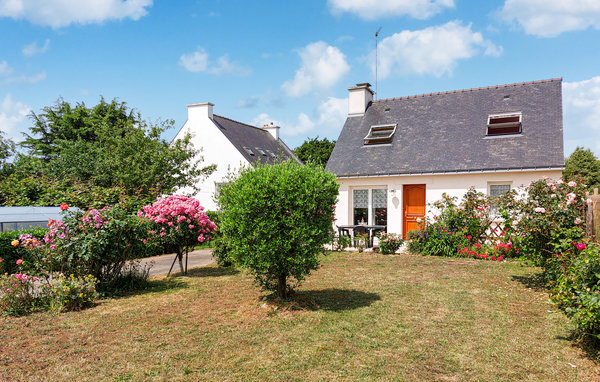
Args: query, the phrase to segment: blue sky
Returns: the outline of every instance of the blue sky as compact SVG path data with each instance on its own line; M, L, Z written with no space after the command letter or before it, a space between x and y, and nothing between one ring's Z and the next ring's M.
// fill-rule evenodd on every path
M17 141L30 125L27 114L53 104L58 98L95 105L103 95L107 101L115 97L133 107L147 120L174 119L176 128L164 137L170 140L187 119L186 104L209 101L215 104L214 113L258 126L272 121L280 125L282 138L293 148L312 136L337 139L347 112L347 88L363 81L375 84L374 67L375 32L380 26L378 98L385 98L562 77L565 155L570 154L578 144L591 149L600 157L600 1L526 0L355 0L257 1L235 0L208 1L96 0L0 0L0 119L0 130Z

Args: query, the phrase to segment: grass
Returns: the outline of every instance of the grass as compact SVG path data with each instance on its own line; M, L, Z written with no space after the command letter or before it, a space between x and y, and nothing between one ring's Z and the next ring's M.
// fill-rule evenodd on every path
M406 255L390 256L362 253L334 253L324 259L322 268L310 276L292 299L280 304L268 302L245 273L211 267L193 269L188 277L153 281L150 289L133 296L102 301L93 309L57 315L39 314L18 318L0 318L0 380L106 380L110 381L197 380L403 380L412 381L435 380L464 381L531 380L587 381L600 379L600 366L569 340L571 326L566 318L547 302L547 295L536 286L536 269L517 264Z

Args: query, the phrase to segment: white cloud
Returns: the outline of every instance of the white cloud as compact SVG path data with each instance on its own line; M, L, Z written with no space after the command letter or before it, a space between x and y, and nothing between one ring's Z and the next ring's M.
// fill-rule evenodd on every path
M46 79L46 73L47 72L43 71L36 74L30 75L21 75L13 77L10 77L0 80L0 86L19 85L32 85L37 83Z
M13 72L13 68L9 66L7 62L5 60L0 62L0 76L8 75L12 73Z
M220 56L215 63L209 60L209 55L203 48L199 47L197 50L191 53L181 55L178 63L188 71L198 73L202 72L215 75L233 74L239 76L245 76L251 73L250 69L235 62L230 61L227 55Z
M50 41L49 39L46 39L44 44L41 46L38 45L37 42L32 42L32 43L25 46L22 50L22 54L26 57L31 57L35 55L42 54L46 52L49 49Z
M281 134L288 136L295 136L307 133L312 130L315 125L311 120L309 116L304 113L299 114L296 121L290 123L274 119L270 115L266 113L261 113L256 117L252 120L251 125L258 126L262 126L267 125L272 123L277 126L281 127Z
M324 41L319 41L308 45L298 51L302 62L301 67L296 71L294 79L285 82L282 86L282 90L290 97L298 97L306 94L312 91L328 89L339 81L343 76L347 74L350 68L346 61L344 54L338 48L327 45Z
M598 157L600 153L600 109L600 75L590 79L577 82L563 82L563 89L564 120L565 148L565 154L569 155L577 146L581 146L592 149ZM590 147L593 142L594 146Z
M261 97L257 96L251 96L244 99L238 100L236 103L236 108L252 108L257 106L261 100Z
M329 97L328 99L320 104L317 109L318 117L318 125L322 127L324 130L335 131L340 131L348 114L348 98L339 98Z
M484 39L481 33L471 31L471 25L464 26L459 22L452 21L442 25L414 31L406 30L383 39L379 45L379 62L378 73L381 79L391 75L426 74L432 74L439 77L447 73L451 73L460 59L467 59L479 54L482 49L484 55L497 56L502 53L502 47L494 45L491 41ZM375 56L373 50L371 57ZM368 60L374 63L374 59Z
M13 100L12 96L8 93L0 102L0 130L4 132L8 138L13 138L22 139L19 133L26 130L26 126L25 122L31 110L31 107L21 102Z
M147 8L153 5L153 0L32 0L0 0L0 17L9 17L15 19L24 19L34 24L58 28L67 26L71 24L90 24L101 23L108 20L121 20L127 18L137 20L148 13Z
M314 120L308 115L300 112L295 121L291 122L273 119L269 114L265 113L260 114L250 123L255 126L261 126L272 123L280 127L282 135L291 137L301 135L318 135L325 136L331 134L340 132L348 113L348 102L346 98L338 98L330 97L324 101L317 107Z
M372 20L380 18L400 16L406 15L418 19L426 19L442 11L446 8L454 8L454 0L327 0L332 13L337 14L345 12L351 13L365 20Z
M554 37L564 32L582 30L592 27L596 29L600 29L600 1L596 0L578 0L574 1L556 0L506 0L503 7L500 12L501 16L506 20L511 21L515 21L522 26L527 34L545 37Z

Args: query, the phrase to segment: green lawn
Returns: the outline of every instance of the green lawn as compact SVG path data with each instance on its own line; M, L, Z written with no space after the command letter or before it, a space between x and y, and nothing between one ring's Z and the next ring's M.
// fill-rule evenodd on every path
M245 274L210 267L194 270L189 277L177 278L169 282L155 281L152 290L132 296L102 301L95 308L58 315L38 314L20 318L0 318L0 380L215 380L366 380L440 380L463 381L532 380L580 381L600 380L600 367L569 339L571 327L566 317L547 303L547 295L533 286L536 270L519 264L405 255L385 256L376 254L336 253L326 257L321 268L300 287L294 301L282 306L265 303L250 277Z

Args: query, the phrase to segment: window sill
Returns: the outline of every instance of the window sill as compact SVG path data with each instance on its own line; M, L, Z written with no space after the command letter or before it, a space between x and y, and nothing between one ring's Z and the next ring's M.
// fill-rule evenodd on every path
M482 139L496 139L515 138L519 138L525 136L521 133L517 133L519 134L511 134L493 135L487 135Z

